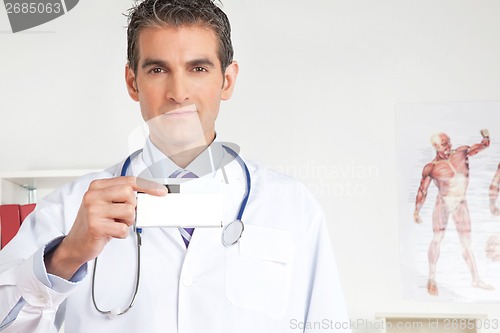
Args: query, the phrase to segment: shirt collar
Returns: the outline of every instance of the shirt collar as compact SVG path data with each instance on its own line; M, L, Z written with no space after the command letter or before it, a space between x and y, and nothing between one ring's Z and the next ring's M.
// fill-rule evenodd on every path
M154 178L167 178L178 170L182 168L177 165L168 157L156 147L148 136L142 155L143 160ZM214 141L185 168L185 170L189 170L197 176L200 177L211 174L219 168L223 161L225 154L222 145L218 142Z

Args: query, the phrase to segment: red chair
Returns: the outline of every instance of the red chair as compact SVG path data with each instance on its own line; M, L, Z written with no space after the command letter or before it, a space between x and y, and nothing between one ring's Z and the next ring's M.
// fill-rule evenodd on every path
M10 205L0 205L0 249L6 246L10 241L17 233L21 225L24 220L34 209L36 205L35 204L21 205L12 204Z

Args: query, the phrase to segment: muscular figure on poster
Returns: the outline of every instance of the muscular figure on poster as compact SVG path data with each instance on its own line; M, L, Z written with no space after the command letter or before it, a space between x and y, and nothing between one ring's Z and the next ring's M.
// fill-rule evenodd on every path
M433 229L434 236L428 249L429 271L429 277L427 285L428 294L438 295L438 288L436 282L436 265L439 257L440 249L450 215L454 221L463 250L463 256L472 276L472 286L488 290L494 290L492 286L484 282L479 278L476 264L471 245L471 221L466 198L466 194L469 180L469 169L468 158L475 155L489 146L490 142L488 130L484 129L480 131L483 138L480 143L469 146L461 146L456 149L452 149L450 138L446 133L436 133L431 138L431 143L436 151L436 157L424 167L420 184L417 194L414 215L414 221L418 224L422 223L420 211L426 199L428 188L432 180L438 189L438 193L432 217Z

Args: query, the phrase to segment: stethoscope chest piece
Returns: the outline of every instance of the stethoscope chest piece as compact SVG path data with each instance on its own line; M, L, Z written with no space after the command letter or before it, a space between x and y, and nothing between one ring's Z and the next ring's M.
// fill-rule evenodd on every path
M235 220L224 227L222 234L222 241L223 245L228 246L235 244L240 239L242 234L244 230L244 225L242 221L240 220Z

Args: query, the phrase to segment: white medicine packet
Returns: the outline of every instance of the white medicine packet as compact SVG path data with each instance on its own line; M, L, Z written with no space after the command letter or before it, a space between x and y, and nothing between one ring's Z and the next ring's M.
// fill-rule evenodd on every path
M161 197L154 196L143 193L138 193L137 198L136 227L181 227L185 228L189 227L193 228L208 227L222 227L223 209L222 183L216 179L198 178L187 181L176 179L168 179L166 185L169 189L169 193Z

